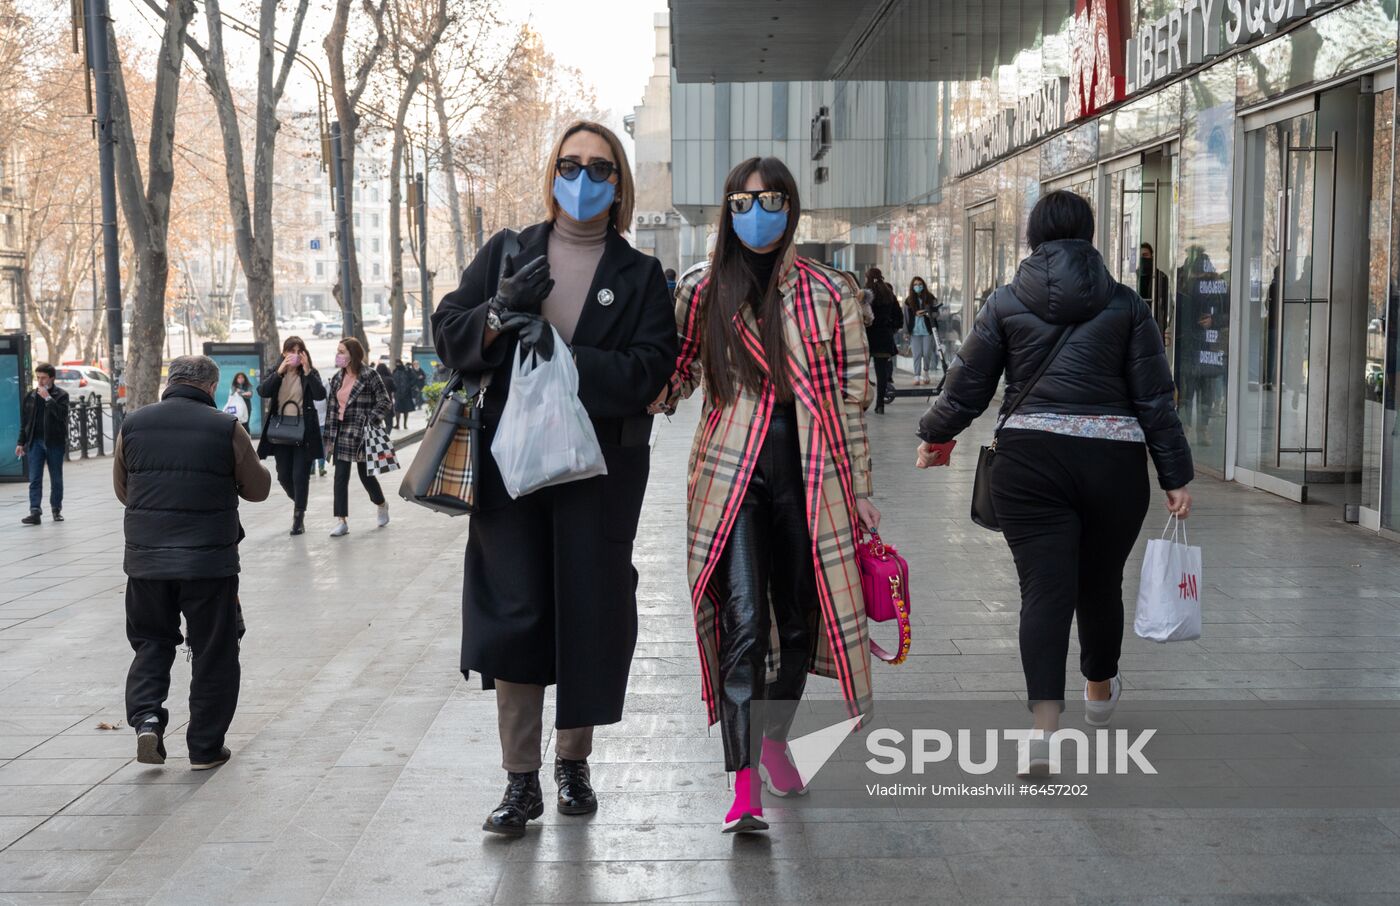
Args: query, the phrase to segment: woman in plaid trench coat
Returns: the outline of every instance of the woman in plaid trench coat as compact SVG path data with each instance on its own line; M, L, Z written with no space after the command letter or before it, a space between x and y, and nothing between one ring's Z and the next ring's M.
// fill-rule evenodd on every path
M377 371L365 363L365 348L354 338L347 338L338 345L335 363L339 369L330 381L324 442L327 454L334 461L334 514L336 522L331 537L341 537L348 533L348 486L352 465L357 469L361 483L378 509L377 520L379 528L389 523L387 502L376 476L366 472L365 436L371 424L385 425L393 412L393 398Z
M730 173L713 261L684 275L676 296L681 349L667 402L656 405L666 409L704 383L704 407L691 455L688 486L689 573L708 720L722 722L727 770L736 771L735 801L724 822L724 831L764 830L754 767L776 795L806 792L786 750L786 735L808 671L837 679L853 716L865 709L871 694L870 659L856 549L858 526L878 527L879 513L870 502L871 476L864 413L871 400L866 342L859 290L835 271L796 255L793 237L800 212L795 181L780 160L752 158ZM749 752L750 704L759 699L789 703L768 711L759 765Z

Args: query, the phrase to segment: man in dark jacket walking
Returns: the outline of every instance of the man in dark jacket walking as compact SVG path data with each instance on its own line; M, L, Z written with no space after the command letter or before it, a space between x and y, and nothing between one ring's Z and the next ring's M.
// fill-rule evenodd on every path
M167 387L160 403L137 410L125 419L115 447L114 484L116 495L124 506L127 635L135 653L126 686L127 719L137 732L137 761L147 764L165 763L163 735L170 718L165 704L183 616L193 661L187 741L191 769L205 770L223 765L231 756L223 741L236 709L240 678L238 655L238 545L243 535L238 515L238 499L260 502L268 498L272 476L261 466L251 440L234 417L215 408L213 395L219 379L218 366L205 355L177 357L169 367Z
M49 473L51 514L55 522L62 522L63 484L63 467L67 450L69 414L69 398L66 392L55 385L56 369L49 363L40 363L35 369L36 387L25 396L22 405L20 427L16 448L16 458L28 457L29 492L30 513L20 521L26 525L39 525L42 518L43 476L46 465Z

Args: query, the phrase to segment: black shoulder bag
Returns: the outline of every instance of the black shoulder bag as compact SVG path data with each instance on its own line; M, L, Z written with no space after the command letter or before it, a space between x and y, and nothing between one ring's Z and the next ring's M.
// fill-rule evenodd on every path
M1000 418L990 445L981 447L975 475L971 509L972 521L983 528L1000 532L1001 528L994 509L991 485L991 471L995 458L998 439L1001 428L1026 398L1064 346L1075 326L1071 325L1062 330L1053 348L1015 399Z
M278 445L302 445L305 440L305 426L301 407L293 401L288 401L282 405L281 409L270 417L266 430L266 438L270 443ZM288 406L293 407L294 411L290 415L287 411Z
M405 473L399 491L401 498L451 516L472 515L477 509L482 441L482 409L491 374L467 374L453 370L430 420L413 461ZM519 253L518 233L506 229L499 276L504 276L506 259Z

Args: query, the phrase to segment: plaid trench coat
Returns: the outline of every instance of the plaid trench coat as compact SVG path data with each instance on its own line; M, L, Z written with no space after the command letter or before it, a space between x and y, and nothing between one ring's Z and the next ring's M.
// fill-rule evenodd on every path
M810 672L838 680L851 716L867 711L872 693L869 642L856 550L858 530L855 501L872 493L871 468L864 413L873 399L860 290L837 272L799 256L790 247L782 262L781 290L788 368L794 391L822 628ZM706 398L691 454L688 472L688 567L702 672L702 691L711 725L718 719L720 599L712 581L757 460L775 401L770 388L755 390L739 386L737 400L719 409ZM709 277L707 264L685 273L677 289L677 320L681 346L672 383L672 400L689 396L700 386L701 296ZM744 347L765 368L757 320L747 305L735 321ZM770 680L776 670L778 644L770 643Z
M340 418L338 393L347 372L342 368L332 377L327 394L327 410L324 443L328 459L355 462L365 461L364 443L366 430L372 422L386 423L393 413L393 397L378 373L367 364L360 370L356 383L347 399L345 419Z

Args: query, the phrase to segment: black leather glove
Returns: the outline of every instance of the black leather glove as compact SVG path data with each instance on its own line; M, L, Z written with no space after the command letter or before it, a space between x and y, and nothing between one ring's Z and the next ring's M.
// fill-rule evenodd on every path
M513 256L507 256L505 272L499 282L497 292L491 303L503 317L505 312L516 312L537 315L541 312L543 303L554 287L554 282L550 277L550 269L546 256L540 256L518 268Z
M527 351L533 352L545 361L551 360L554 350L554 332L549 321L538 315L516 312L507 312L502 318L502 333L516 333L521 348Z

